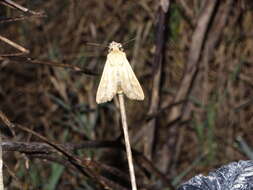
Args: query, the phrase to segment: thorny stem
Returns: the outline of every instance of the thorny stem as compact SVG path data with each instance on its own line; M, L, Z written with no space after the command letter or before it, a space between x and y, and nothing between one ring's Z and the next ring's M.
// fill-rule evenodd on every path
M120 107L121 116L123 129L125 141L126 150L128 162L129 169L131 182L132 188L132 190L137 190L137 188L135 176L133 162L132 156L131 147L129 139L128 130L126 114L124 102L124 97L123 93L119 93L118 95L119 99Z

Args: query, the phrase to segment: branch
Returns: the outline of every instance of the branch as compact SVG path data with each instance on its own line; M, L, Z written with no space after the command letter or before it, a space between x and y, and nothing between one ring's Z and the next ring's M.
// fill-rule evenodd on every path
M101 176L94 170L93 169L90 159L83 159L81 160L73 155L67 150L50 141L45 137L35 132L30 129L18 124L17 123L14 127L19 129L35 136L49 145L65 156L76 169L85 175L86 175L90 177L102 187L105 189L119 189L114 187L114 183L105 178Z
M34 15L28 16L24 15L26 16L12 17L8 17L0 18L0 24L5 23L15 22L19 21L26 20L34 18L39 18L46 17L46 15Z
M58 163L66 167L66 168L70 168L74 170L75 169L69 160L65 160L57 156L52 155L40 154L32 154L27 156L30 158L34 158L41 159L45 160L45 159L49 161ZM96 170L100 171L101 169L105 169L106 168L110 173L114 175L122 178L127 181L127 177L120 171L114 168L108 167L110 166L100 165L96 163L98 165L96 166L101 166L96 168ZM127 189L116 183L102 176L100 177L107 182L113 189L118 190L127 190ZM91 165L94 165L94 161L89 161L93 164Z
M16 151L24 153L38 153L45 154L56 153L57 151L46 143L36 142L18 142L4 141L0 143L0 147L1 145L3 149L3 151ZM69 143L59 144L55 144L59 147L63 148L68 151L71 152L87 148L121 148L121 146L113 141L85 141L79 144Z
M0 35L0 40L6 43L22 52L24 54L30 53L29 52L29 50L16 43L12 41L7 38L4 37Z
M160 95L161 81L162 65L164 57L164 49L166 38L165 40L166 24L166 18L168 10L169 7L165 8L161 5L170 5L170 0L166 0L159 2L168 2L160 4L159 8L157 12L157 19L158 21L156 25L156 36L155 38L156 42L155 43L156 49L153 62L153 75L152 88L152 92L148 114L149 115L153 115L157 113L159 109L160 105ZM151 160L152 158L152 152L154 144L155 127L156 125L157 118L155 117L149 121L146 126L147 128L145 139L144 151L146 156Z
M75 72L80 73L86 74L89 75L95 75L95 76L99 75L99 73L92 71L88 69L83 69L77 66L69 64L62 63L50 61L43 61L34 59L30 57L14 55L0 55L0 60L1 58L3 59L18 63L23 62L31 64L36 64L52 66L56 67L60 67L70 69Z
M192 40L189 51L188 58L185 71L185 74L182 80L176 96L174 99L174 102L179 102L180 100L184 100L188 95L190 93L191 87L192 86L199 66L199 61L201 54L203 45L206 37L209 24L210 21L214 12L214 10L218 2L217 0L207 0L205 5L199 17L196 28L193 34ZM170 121L173 121L178 119L181 115L183 107L181 104L180 106L174 107L172 108L170 116Z
M212 60L214 56L215 49L220 41L229 17L229 15L233 7L234 1L232 0L227 0L224 4L224 6L220 6L218 7L214 18L212 22L212 26L208 27L210 28L210 32L208 32L207 39L204 47L203 48L201 60L199 66L199 71L198 76L196 79L196 84L198 85L194 85L192 90L191 91L190 96L199 97L200 100L202 100L202 105L206 105L208 98L209 89L208 78L209 65L210 60ZM190 106L188 101L185 107L185 108L182 120L184 121L189 119L191 116L192 110ZM201 92L203 93L198 93Z
M45 14L43 12L39 12L33 11L15 2L11 0L0 0L0 4L1 3L10 7L18 10L24 13L27 13L33 15L41 15Z
M123 151L124 145L118 141L84 141L78 144L72 143L68 143L58 144L50 142L44 137L31 130L21 126L22 125L16 125L10 122L10 120L0 111L0 117L2 115L2 119L4 119L6 125L7 125L12 129L18 128L29 133L31 133L46 143L40 142L15 142L5 141L0 144L4 151L17 151L25 154L30 157L44 158L50 161L55 161L64 165L69 164L74 168L78 167L90 167L90 169L97 171L102 169L110 173L127 181L128 177L118 169L109 166L89 159L82 159L81 164L79 159L77 167L73 161L70 157L73 156L69 153L80 149L89 148L117 148ZM165 184L170 184L170 180L155 167L153 163L148 160L143 154L133 149L134 156L140 165L145 168L151 173L155 174ZM64 160L54 156L50 154L59 152L57 151L62 151L67 153L62 153L63 155L70 154L66 156L68 158L68 162L64 161ZM124 190L124 188L114 188L119 185L107 179L101 178L109 183L114 183L113 189L120 189ZM82 161L84 162L84 166L83 165ZM0 128L2 128L1 124Z
M135 175L133 162L132 155L131 145L130 143L128 131L128 127L126 114L124 102L124 97L123 93L118 93L119 101L120 105L120 109L122 124L124 136L125 143L127 156L128 163L129 169L130 177L132 188L132 190L137 190L136 179Z

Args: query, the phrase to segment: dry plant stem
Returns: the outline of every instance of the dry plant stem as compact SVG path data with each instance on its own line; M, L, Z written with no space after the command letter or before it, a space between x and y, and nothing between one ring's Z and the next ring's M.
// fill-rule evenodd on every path
M181 82L180 86L174 99L174 102L177 102L186 98L190 92L191 91L191 87L195 81L195 79L199 66L199 60L201 56L202 49L205 42L206 36L208 31L208 27L214 13L215 8L219 1L215 0L207 0L204 7L201 11L201 13L194 32L192 36L192 39L186 65L185 74ZM172 109L169 118L170 121L174 121L181 117L182 112L184 107L184 105L179 105L181 106L173 107Z
M29 8L24 7L21 5L11 0L2 0L2 4L6 5L13 8L23 12L24 13L28 13L32 15L43 15L43 14L42 12L38 12L27 9Z
M153 74L152 89L152 93L148 115L153 115L158 112L159 112L160 106L160 98L161 80L163 67L164 51L164 47L166 39L165 35L166 33L166 26L167 12L164 11L162 7L160 7L157 12L157 19L158 21L156 25L156 44L155 42L156 49L153 62ZM147 128L145 136L144 151L146 156L151 160L152 160L153 148L154 146L155 136L154 136L156 128L157 119L156 117L152 119L146 124ZM170 1L168 1L168 6L170 3Z
M83 69L77 66L69 64L61 63L62 62L47 61L43 61L34 59L30 57L22 56L24 54L7 54L3 55L0 55L0 60L3 59L10 60L12 64L13 63L24 63L33 64L46 65L54 67L60 67L68 69L70 69L75 72L80 73L86 74L89 75L99 75L99 73L93 71L88 69L83 68ZM1 37L0 39L1 41Z
M24 53L29 53L29 50L25 48L10 40L0 35L0 40L6 43L19 50Z
M65 166L73 166L68 162L63 160L51 154L58 152L54 148L45 143L41 142L24 142L2 141L0 145L3 151L15 151L19 152L24 153L29 157L44 159L51 161L54 161L61 164ZM69 152L75 151L88 148L111 148L123 150L124 146L117 141L85 141L79 144L70 143L56 144L60 147L63 147ZM137 164L139 163L141 167L153 174L157 177L162 180L164 184L171 184L169 178L168 178L154 166L152 162L147 159L143 154L137 151L132 149L133 151L133 156L137 159ZM106 165L97 162L96 165L101 165L98 167L102 168L106 171L124 179L128 179L128 177L123 173L115 171L114 173L115 168L110 167ZM94 160L90 162L91 166L95 161ZM172 185L170 185L171 190L173 190ZM94 169L96 167L91 167Z
M0 190L4 190L3 177L3 166L2 151L2 146L0 146ZM1 133L0 135L0 142L2 142Z
M29 16L23 16L8 18L1 18L0 20L0 24L5 23L15 22L19 21L28 20L34 18L38 18L47 17L44 15L33 15Z
M23 12L27 12L30 10L18 4L13 1L9 0L3 0L3 3L5 3L11 7L15 8Z
M69 161L75 168L86 176L88 176L92 177L92 179L105 189L109 189L111 190L113 189L109 186L113 185L107 180L101 177L97 172L93 171L91 167L90 166L90 162L86 160L81 160L73 155L69 152L63 148L58 146L58 145L50 141L45 137L33 131L28 128L18 124L16 124L15 127L31 134L35 136L49 145L54 148L59 152L63 154L64 156L68 158Z
M122 123L124 135L126 149L128 162L130 175L131 182L132 188L132 190L137 190L137 188L135 176L133 162L132 156L131 147L129 139L128 130L126 114L124 102L124 97L123 93L119 93L118 95L120 104L120 109L122 121Z

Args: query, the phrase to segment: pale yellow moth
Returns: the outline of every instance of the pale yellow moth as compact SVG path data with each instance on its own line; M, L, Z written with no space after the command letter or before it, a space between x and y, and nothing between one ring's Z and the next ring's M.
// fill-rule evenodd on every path
M124 93L128 98L138 100L144 100L144 94L142 89L127 59L126 55L123 51L121 44L113 41L109 46L109 51L100 82L98 88L96 96L96 101L98 104L106 102L111 101L113 97L117 94Z

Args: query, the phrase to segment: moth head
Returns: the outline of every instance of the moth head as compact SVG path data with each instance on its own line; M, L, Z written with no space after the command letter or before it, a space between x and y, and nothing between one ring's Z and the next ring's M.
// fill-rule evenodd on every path
M109 45L109 52L117 50L123 51L122 44L120 43L118 43L114 41L112 41Z

